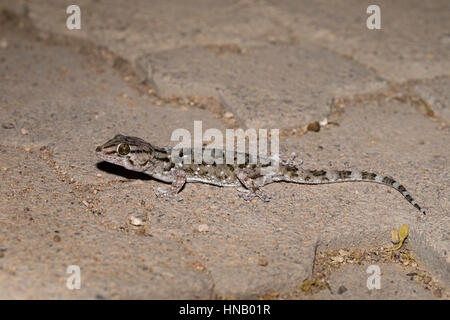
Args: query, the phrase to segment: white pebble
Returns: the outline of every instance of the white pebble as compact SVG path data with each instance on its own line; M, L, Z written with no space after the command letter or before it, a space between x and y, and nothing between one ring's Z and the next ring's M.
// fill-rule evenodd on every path
M209 230L209 228L207 224L202 224L198 226L198 231L201 232L208 232Z
M6 39L2 39L1 41L0 39L0 48L4 49L8 47L8 43Z
M134 214L130 214L128 217L129 223L134 226L142 226L144 223L143 218Z

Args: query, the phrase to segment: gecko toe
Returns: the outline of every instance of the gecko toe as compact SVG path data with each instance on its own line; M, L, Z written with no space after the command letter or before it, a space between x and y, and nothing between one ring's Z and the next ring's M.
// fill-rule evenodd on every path
M183 198L176 193L171 192L171 189L167 190L164 189L160 187L159 187L155 190L155 194L158 198L162 198L166 200L167 201L171 201L169 200L175 199L178 201L183 201Z
M254 199L256 195L256 194L250 191L250 190L245 189L241 189L239 190L238 191L238 196L246 201L250 201Z

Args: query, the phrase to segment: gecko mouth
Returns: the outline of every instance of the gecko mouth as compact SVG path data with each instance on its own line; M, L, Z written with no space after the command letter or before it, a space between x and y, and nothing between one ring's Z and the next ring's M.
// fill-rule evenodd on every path
M97 146L95 150L96 152L96 156L102 160L109 162L112 162L113 157L109 156L104 154L102 146Z

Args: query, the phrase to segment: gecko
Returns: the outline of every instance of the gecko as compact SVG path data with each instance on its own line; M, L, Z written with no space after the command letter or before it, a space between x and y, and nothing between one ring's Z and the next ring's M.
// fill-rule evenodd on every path
M203 161L197 164L192 161L182 161L188 157L193 160L195 149L186 148L174 149L170 147L157 147L140 138L118 134L95 150L98 157L102 160L125 168L130 170L147 174L157 180L171 184L169 188L165 190L159 187L156 191L156 195L168 200L175 198L181 201L179 193L186 183L203 183L223 187L237 187L239 197L247 201L258 198L265 202L270 201L270 196L261 190L262 187L271 183L282 182L313 185L346 182L372 182L386 185L395 189L403 195L405 199L424 215L427 214L411 196L404 186L391 177L366 171L352 170L311 170L302 168L303 160L295 161L296 156L293 152L288 160L280 160L276 167L269 161L252 162L249 153L241 153L244 164L237 161L239 153L232 152L234 161L230 164L224 160L228 151L220 149L210 149L211 155L214 154L214 161ZM203 147L202 152L206 151L208 147Z

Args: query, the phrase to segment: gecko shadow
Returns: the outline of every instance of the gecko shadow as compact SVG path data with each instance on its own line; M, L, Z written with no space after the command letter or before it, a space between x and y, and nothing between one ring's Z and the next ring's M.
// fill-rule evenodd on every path
M144 173L129 170L121 166L106 162L107 161L102 161L98 163L97 162L96 166L99 170L112 174L114 174L123 177L127 179L151 180L154 180L151 176Z

